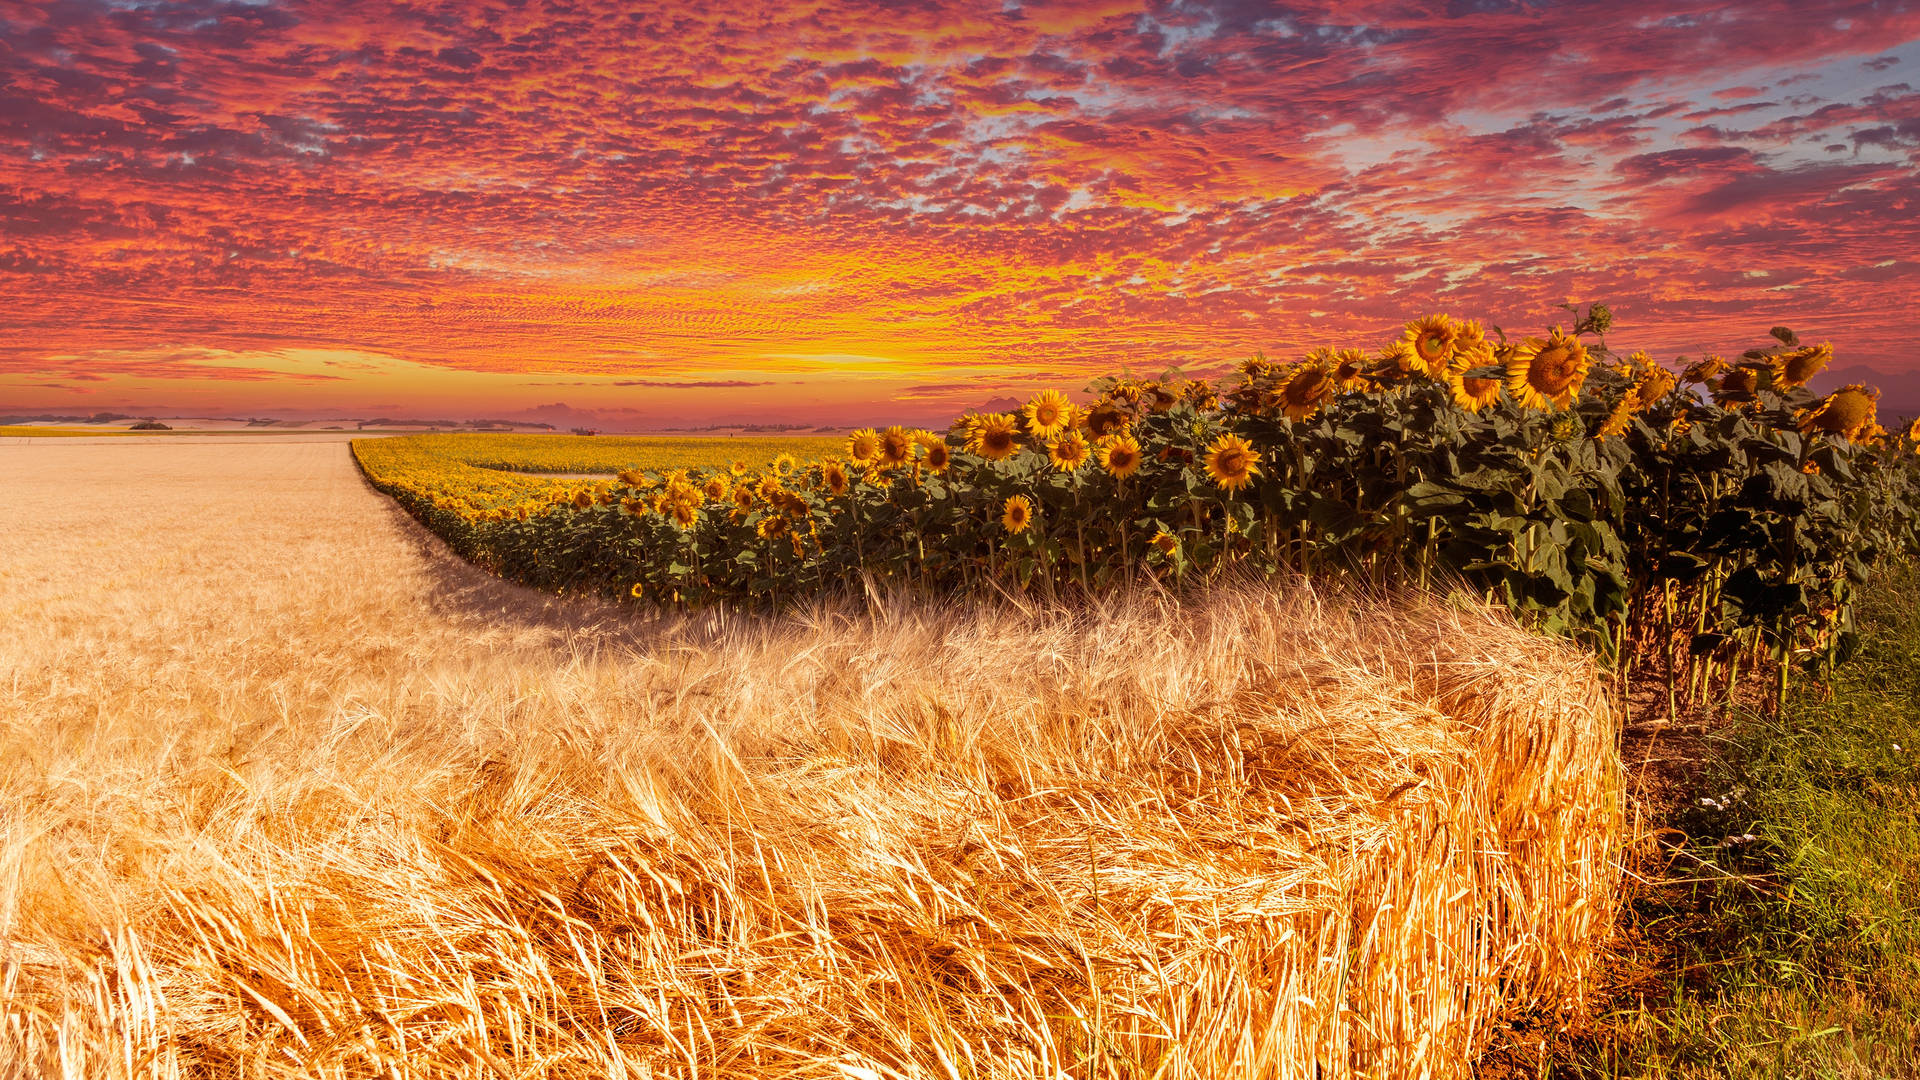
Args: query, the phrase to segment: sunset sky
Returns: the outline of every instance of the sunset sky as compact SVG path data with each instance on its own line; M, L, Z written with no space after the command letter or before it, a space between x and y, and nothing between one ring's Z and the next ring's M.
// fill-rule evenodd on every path
M1379 344L1407 318L1438 309L1536 333L1566 300L1609 302L1617 316L1610 344L1672 356L1744 349L1777 322L1837 345L1837 367L1869 367L1897 401L1920 394L1920 3L1700 2L1402 4L813 2L781 4L160 2L149 0L0 3L0 413L128 411L176 415L595 416L614 428L739 421L924 420L1116 368L1211 370L1258 350L1283 358L1320 344Z

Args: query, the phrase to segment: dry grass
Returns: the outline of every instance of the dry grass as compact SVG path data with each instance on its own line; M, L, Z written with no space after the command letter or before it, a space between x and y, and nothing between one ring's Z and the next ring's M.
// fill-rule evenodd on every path
M1303 1077L1459 1075L1507 1007L1569 1007L1581 996L1592 937L1609 923L1619 816L1612 711L1585 660L1470 607L1327 604L1304 592L1244 585L1182 609L1144 592L1084 612L902 603L784 620L655 623L512 589L455 563L356 477L341 444L125 444L38 446L28 470L1 446L0 613L0 1075L353 1076Z

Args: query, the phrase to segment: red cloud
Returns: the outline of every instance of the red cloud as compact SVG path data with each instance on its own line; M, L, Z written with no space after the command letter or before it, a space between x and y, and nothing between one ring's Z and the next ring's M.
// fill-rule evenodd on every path
M1434 306L1531 326L1568 296L1607 300L1646 344L1679 348L1784 322L1834 337L1859 360L1903 362L1920 229L1914 212L1920 96L1901 84L1824 98L1920 36L1920 11L1873 3L1637 1L1600 8L1479 5L1469 18L1434 17L1399 4L1074 3L1035 9L940 1L910 7L846 0L672 11L622 4L425 3L394 9L312 1L198 6L0 2L0 371L66 373L61 357L122 352L121 375L206 374L191 350L351 349L474 368L651 377L725 394L761 381L702 373L804 370L772 357L829 353L888 357L907 377L940 384L947 368L1068 371L1204 362L1379 332ZM1763 80L1813 97L1757 102Z

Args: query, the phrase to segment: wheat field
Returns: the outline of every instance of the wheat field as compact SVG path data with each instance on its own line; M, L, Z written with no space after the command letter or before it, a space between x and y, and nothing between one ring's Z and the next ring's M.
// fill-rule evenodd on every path
M284 437L238 446L196 441L0 444L0 900L0 1074L66 1077L1401 1077L1462 1075L1505 1015L1577 1010L1611 907L1620 819L1614 712L1588 659L1465 602L1327 599L1297 587L1241 583L1182 604L1143 588L1093 607L876 598L773 618L668 618L538 595L461 564L357 476L342 442Z

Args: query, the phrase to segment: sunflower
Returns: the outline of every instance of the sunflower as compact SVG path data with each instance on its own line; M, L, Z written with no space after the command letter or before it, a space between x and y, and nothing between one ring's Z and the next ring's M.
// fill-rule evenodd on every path
M1850 384L1828 395L1814 406L1801 412L1798 429L1803 433L1815 432L1856 441L1875 427L1878 391L1859 384Z
M676 498L670 502L667 508L670 518L683 530L689 528L697 521L699 512L697 504L690 499L682 498Z
M1742 364L1725 371L1712 385L1715 401L1722 405L1736 404L1754 401L1758 388L1760 372L1771 372L1765 365Z
M849 435L848 450L849 457L856 463L865 464L874 460L880 449L880 438L872 428L862 428L854 431Z
M1475 366L1462 362L1456 354L1456 359L1445 375L1454 403L1461 408L1477 413L1497 403L1501 396L1501 380L1493 378L1470 377L1465 373Z
M731 493L732 485L729 478L726 474L716 474L707 478L700 489L706 501L719 502L727 500Z
M1454 324L1453 361L1450 367L1461 366L1469 369L1495 363L1494 347L1486 337L1484 329L1477 320L1463 320Z
M790 476L794 471L797 464L795 460L790 454L782 453L775 458L772 467L775 474L783 479Z
M1182 388L1182 396L1185 401L1201 411L1211 410L1218 403L1218 396L1212 385L1205 380L1197 379L1187 381Z
M1130 435L1119 435L1103 440L1097 451L1099 465L1115 478L1123 481L1138 471L1142 460L1141 448L1137 440Z
M1451 320L1446 315L1429 315L1406 324L1403 339L1412 349L1416 357L1427 373L1436 378L1444 376L1452 360L1456 332Z
M1071 415L1071 404L1064 394L1054 390L1046 390L1035 395L1026 405L1023 410L1029 432L1037 439L1051 439L1066 427Z
M1337 386L1332 368L1323 360L1311 359L1294 365L1287 371L1277 392L1278 403L1282 411L1289 419L1300 420L1310 418L1337 392Z
M1369 381L1363 376L1368 359L1362 350L1355 348L1343 348L1334 352L1331 357L1333 381L1341 392L1353 392L1365 389Z
M838 461L830 460L822 465L822 480L829 492L836 496L845 496L851 485L851 480L845 468Z
M1005 501L1001 523L1008 533L1018 534L1026 531L1032 523L1032 505L1025 496L1015 495Z
M1916 419L1911 425L1906 433L1906 437L1911 441L1915 443L1915 450L1916 454L1920 454L1920 419Z
M946 474L951 463L951 451L943 440L933 439L925 442L925 462L928 469L935 474Z
M628 469L620 472L616 478L622 483L634 487L641 487L647 478L647 474L641 470L635 469Z
M742 476L749 471L750 467L746 461L737 459L729 465L729 470L732 475L736 477Z
M1205 470L1214 483L1228 492L1233 493L1250 484L1253 477L1259 474L1260 454L1252 449L1251 445L1238 435L1228 433L1220 436L1209 446L1205 461Z
M1150 544L1164 556L1172 556L1179 548L1179 538L1162 528L1151 540Z
M1565 337L1556 326L1547 339L1529 338L1510 355L1506 362L1507 388L1521 408L1567 409L1577 397L1591 363L1585 347L1576 339Z
M1181 400L1178 388L1170 386L1165 383L1154 383L1147 388L1145 399L1149 411L1155 414L1164 414L1173 408Z
M1635 393L1629 392L1620 399L1595 433L1595 439L1603 439L1624 434L1635 412L1638 399Z
M775 540L787 535L790 530L789 523L785 517L777 514L768 514L763 516L758 525L756 530L759 536L764 539Z
M879 437L878 459L882 467L893 468L905 464L914 457L915 435L908 429L897 425L888 427Z
M1774 356L1770 362L1775 385L1783 388L1802 387L1829 364L1833 358L1833 351L1830 343L1796 349Z
M594 502L593 494L586 490L581 490L576 492L570 500L573 506L578 509L585 509L591 507Z
M1639 408L1651 407L1672 392L1676 384L1675 375L1665 368L1657 365L1651 365L1642 370L1636 379L1633 392Z
M1404 340L1397 340L1388 344L1375 359L1372 372L1379 380L1390 383L1404 382L1417 374L1424 374L1425 370L1422 362L1410 343Z
M1717 356L1710 355L1686 367L1681 376L1681 382L1688 385L1701 385L1718 376L1728 368L1727 361Z
M1090 450L1085 438L1076 431L1068 431L1048 445L1048 456L1053 466L1061 472L1075 472L1090 458Z
M751 509L755 501L755 491L748 485L743 483L735 487L732 496L732 500L737 508L742 511Z
M1249 380L1272 375L1273 369L1271 362L1261 353L1257 353L1239 363L1238 372L1242 377Z
M629 594L631 598L640 599L644 597L644 584L636 581L630 588Z
M999 413L975 417L971 427L966 449L989 460L1002 460L1012 455L1018 449L1016 419L1010 414Z
M1089 434L1097 439L1123 433L1131 423L1132 417L1130 411L1124 406L1108 399L1097 404L1087 413L1086 426Z

